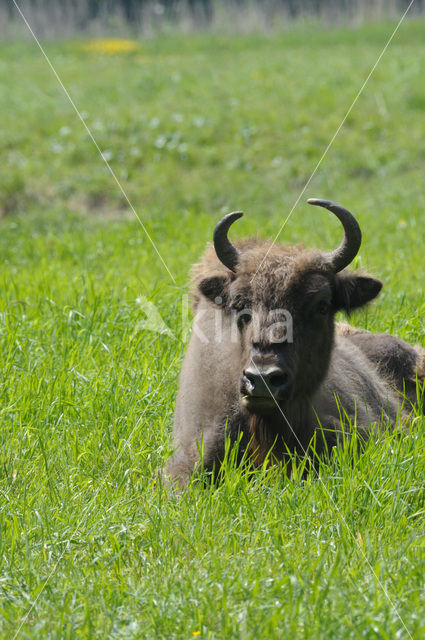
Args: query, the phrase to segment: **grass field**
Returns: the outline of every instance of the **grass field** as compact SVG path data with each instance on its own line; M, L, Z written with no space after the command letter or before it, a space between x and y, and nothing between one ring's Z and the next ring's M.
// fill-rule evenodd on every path
M260 470L251 481L231 467L218 489L191 487L180 497L168 496L155 478L171 451L170 432L177 379L188 331L182 320L190 264L198 258L222 213L242 208L247 216L232 231L232 238L256 232L265 237L276 235L396 25L387 23L348 30L319 30L307 26L276 35L170 37L140 42L134 51L110 53L88 49L79 41L45 45L47 53L172 274L167 272L37 47L30 42L0 45L0 212L0 441L0 636L6 638L199 638L221 639L296 638L423 638L425 634L425 421L419 417L406 435L369 441L365 455L353 461L341 451L321 467L320 478L288 479ZM340 240L340 226L327 212L304 205L307 197L331 198L353 210L361 223L365 240L357 264L383 278L386 287L377 302L351 319L367 329L393 332L410 341L424 344L425 154L425 21L403 23L294 211L280 238L329 249ZM163 318L154 332L145 323L150 302Z

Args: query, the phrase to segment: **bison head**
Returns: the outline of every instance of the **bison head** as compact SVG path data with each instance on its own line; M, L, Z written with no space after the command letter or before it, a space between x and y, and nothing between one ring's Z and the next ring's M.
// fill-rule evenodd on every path
M344 239L338 248L328 253L307 249L300 245L286 246L255 240L244 240L235 247L227 237L229 226L244 214L240 212L229 213L217 225L214 232L215 255L211 257L208 275L204 273L198 281L199 292L225 314L233 318L235 331L234 336L241 346L241 358L239 375L240 401L246 411L259 415L267 414L298 398L311 396L323 380L329 367L333 342L335 313L340 310L349 311L365 304L377 296L383 284L378 280L358 272L350 272L345 269L355 257L361 245L361 231L356 219L348 210L330 201L311 199L309 203L327 208L338 217L344 228Z

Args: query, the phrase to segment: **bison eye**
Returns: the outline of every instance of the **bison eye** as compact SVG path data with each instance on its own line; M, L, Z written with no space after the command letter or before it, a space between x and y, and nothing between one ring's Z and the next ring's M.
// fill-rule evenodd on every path
M324 316L328 315L331 308L331 304L329 301L325 300L321 300L318 304L316 308L318 314L322 316Z
M252 315L249 311L242 311L238 313L237 318L237 325L239 329L240 330L241 330L251 321Z

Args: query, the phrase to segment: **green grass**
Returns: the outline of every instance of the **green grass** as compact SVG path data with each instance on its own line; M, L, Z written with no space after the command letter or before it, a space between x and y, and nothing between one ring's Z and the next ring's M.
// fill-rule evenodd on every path
M189 267L200 255L221 213L241 208L247 215L232 231L234 237L256 232L267 238L278 231L395 26L387 23L354 30L315 31L311 26L272 36L166 38L140 42L140 52L115 56L87 53L78 41L46 45L47 52L176 280L168 275L36 46L26 42L0 46L0 149L1 269L0 278L0 637L45 638L407 638L425 637L424 452L425 421L419 418L404 437L383 436L353 462L341 451L320 468L320 478L286 480L271 471L259 471L252 480L231 467L218 489L191 487L180 497L166 495L156 477L169 453L172 413L186 334L181 319ZM424 266L425 60L423 54L424 21L403 24L291 217L280 239L329 249L340 239L340 227L326 212L305 206L305 197L329 197L355 211L365 238L357 264L384 278L385 289L377 302L351 320L374 331L391 331L412 342L424 342L423 270ZM173 335L146 330L142 295L155 305Z

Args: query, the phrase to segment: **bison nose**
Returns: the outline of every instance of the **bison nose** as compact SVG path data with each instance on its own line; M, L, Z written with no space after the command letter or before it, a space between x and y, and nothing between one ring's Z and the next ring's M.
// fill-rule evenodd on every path
M243 373L243 380L246 391L248 395L255 397L273 396L278 397L282 395L291 387L292 377L290 371L275 367L264 369L255 367L247 368Z

